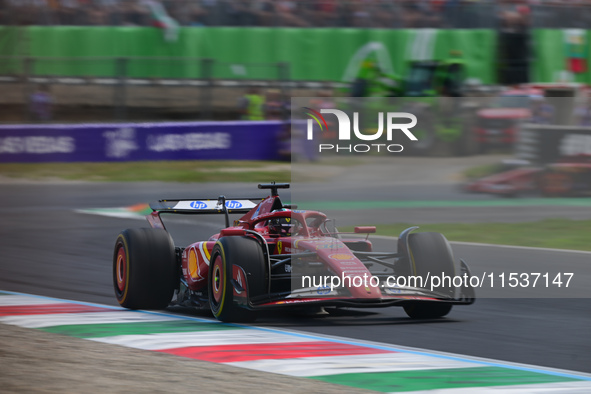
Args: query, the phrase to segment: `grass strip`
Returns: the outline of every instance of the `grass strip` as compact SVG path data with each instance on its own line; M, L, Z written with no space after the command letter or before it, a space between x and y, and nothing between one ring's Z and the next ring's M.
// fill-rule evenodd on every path
M0 163L0 176L16 179L39 180L57 180L113 182L148 181L181 182L263 182L271 181L289 182L291 178L291 170L290 163L282 162L252 161L141 161L143 162L81 163Z
M454 241L534 247L591 251L591 220L546 219L542 221L514 223L455 223L421 224L418 231L425 232L439 232L445 235L448 240ZM377 235L398 236L403 229L413 226L407 223L399 223L388 225L377 225ZM353 231L353 227L342 227L340 231Z

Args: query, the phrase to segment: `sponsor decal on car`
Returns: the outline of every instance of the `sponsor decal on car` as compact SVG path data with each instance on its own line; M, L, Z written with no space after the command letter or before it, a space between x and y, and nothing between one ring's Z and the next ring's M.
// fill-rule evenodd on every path
M323 287L318 287L317 289L317 293L320 295L325 295L330 293L331 291L330 286L325 286Z
M354 259L354 256L350 254L346 253L337 253L329 255L329 258L337 260L350 260Z
M191 248L189 255L188 265L189 273L192 279L197 281L206 279L202 276L199 263L195 249L196 248Z
M208 204L202 201L193 201L188 205L192 208L197 209L206 209Z
M261 208L262 204L263 203L259 204L257 208L253 214L252 217L253 219L257 217L259 215Z
M331 243L327 243L316 246L316 250L327 249L338 249L336 248L340 247L333 242L329 242Z
M233 200L230 200L225 202L225 204L227 208L232 209L238 209L243 207L243 205L241 202Z

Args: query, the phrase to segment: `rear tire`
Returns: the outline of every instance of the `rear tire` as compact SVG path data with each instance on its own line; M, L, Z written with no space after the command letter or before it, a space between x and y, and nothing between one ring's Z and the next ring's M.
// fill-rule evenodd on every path
M452 278L455 276L455 269L453 253L447 240L442 234L433 232L411 233L408 238L411 269L412 275L421 276L425 282L429 276L448 276ZM444 316L448 314L452 308L451 304L436 302L421 301L405 305L404 309L408 316L412 318L436 318ZM437 291L453 299L455 291L454 286L442 286L437 289Z
M212 249L208 279L208 290L210 307L213 315L219 320L225 322L248 322L256 320L256 313L243 307L236 305L234 301L234 286L232 282L233 265L241 267L246 274L245 283L248 299L265 294L268 277L266 272L265 259L261 247L257 241L249 237L230 236L221 238Z
M165 309L171 300L178 279L177 272L177 265L174 244L169 234L165 230L148 228L139 228L123 230L116 239L113 261L113 279L116 298L121 306L131 309Z

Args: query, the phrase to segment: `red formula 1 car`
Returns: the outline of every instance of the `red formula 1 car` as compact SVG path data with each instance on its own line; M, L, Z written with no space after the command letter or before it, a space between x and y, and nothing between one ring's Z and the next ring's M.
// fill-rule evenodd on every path
M152 228L127 229L120 233L115 244L113 263L113 280L117 299L122 306L132 309L164 309L170 304L212 309L213 316L222 321L253 321L258 311L279 308L369 307L402 306L411 318L436 318L446 315L454 304L471 304L475 299L474 290L466 283L452 282L453 278L469 276L469 269L463 261L454 259L451 248L444 236L438 233L411 233L418 227L412 227L402 232L398 240L398 251L374 252L368 237L376 227L355 227L356 238L348 238L331 227L331 222L325 214L282 204L277 189L288 188L289 184L261 184L258 189L271 189L271 195L265 198L218 199L164 200L151 204L152 214L147 217ZM193 243L185 247L175 246L161 219L162 214L221 214L225 216L226 227L206 240ZM243 214L230 226L230 214Z
M471 193L483 193L509 197L536 194L547 197L557 197L586 196L591 194L591 156L587 155L564 157L555 162L540 166L534 166L527 162L519 160L512 160L506 161L499 165L495 173L479 179L473 180L461 185L463 191Z

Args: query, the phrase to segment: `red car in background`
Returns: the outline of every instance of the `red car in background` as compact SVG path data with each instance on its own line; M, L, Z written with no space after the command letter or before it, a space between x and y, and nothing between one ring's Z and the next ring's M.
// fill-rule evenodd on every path
M522 194L530 193L536 190L536 181L537 177L540 172L540 168L531 166L529 162L521 160L506 160L496 166L491 175L486 176L476 180L469 181L462 185L462 190L469 193L480 193L491 194L508 197L513 197Z
M556 162L541 166L533 166L529 162L520 160L509 160L501 163L493 174L462 184L463 191L471 193L485 193L508 197L514 197L526 194L537 194L548 197L556 197L579 196L591 194L591 155L581 155L562 158Z
M483 153L492 147L509 147L515 142L520 121L521 122L530 119L532 115L531 110L531 104L533 99L544 97L544 90L533 88L521 88L506 91L499 96L493 99L489 107L479 110L477 114L476 138Z

